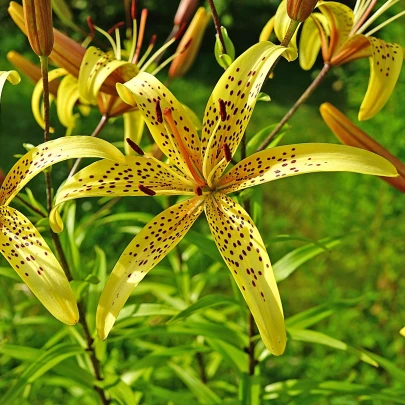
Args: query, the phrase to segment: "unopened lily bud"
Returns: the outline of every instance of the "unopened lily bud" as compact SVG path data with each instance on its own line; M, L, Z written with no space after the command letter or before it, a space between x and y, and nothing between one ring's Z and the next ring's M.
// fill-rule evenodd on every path
M210 14L206 12L205 7L200 7L197 11L193 19L178 45L176 52L178 54L171 64L169 71L169 76L172 78L181 77L190 69L196 57L207 26L210 19Z
M15 51L10 51L7 55L7 59L21 72L24 74L35 83L42 79L40 67L26 58L22 55ZM55 96L56 96L60 81L56 80L52 80L49 84L49 92Z
M325 122L339 140L344 144L364 149L377 154L389 160L396 168L399 174L399 177L380 177L392 186L405 193L405 164L381 145L359 128L351 122L348 118L332 105L328 103L323 103L320 108L320 112Z
M23 0L24 17L27 31L27 35L32 49L39 56L49 56L53 48L54 40L52 18L52 11L51 0Z
M219 38L218 34L216 34L216 39L214 51L216 59L219 65L225 69L226 69L231 65L235 58L235 49L233 43L229 37L226 28L221 27L221 31L224 42L225 48L223 50L223 46Z
M178 8L174 18L174 24L179 27L183 25L185 23L187 24L191 19L197 7L199 0L181 0Z
M287 11L288 15L291 19L296 21L301 22L305 21L310 15L314 9L317 3L317 0L287 0Z

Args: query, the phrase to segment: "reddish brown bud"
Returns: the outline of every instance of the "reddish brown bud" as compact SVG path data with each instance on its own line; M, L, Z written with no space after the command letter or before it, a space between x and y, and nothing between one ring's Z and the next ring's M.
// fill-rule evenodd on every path
M310 15L317 4L317 0L287 0L287 11L288 15L291 19L296 21L301 22L305 21Z
M32 49L39 56L49 56L53 48L54 40L52 18L52 11L51 0L23 0L24 18L27 31L27 35Z
M193 15L196 9L198 4L198 0L181 0L178 8L174 18L174 23L176 26L180 26L185 23L188 23Z

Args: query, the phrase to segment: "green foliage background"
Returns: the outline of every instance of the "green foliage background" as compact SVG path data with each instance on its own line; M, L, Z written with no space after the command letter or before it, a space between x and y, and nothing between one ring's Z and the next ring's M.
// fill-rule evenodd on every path
M405 324L405 282L403 277L405 245L404 196L376 177L337 173L299 176L263 185L264 200L261 231L273 262L304 243L300 238L316 241L329 236L344 236L343 243L303 264L297 271L279 285L286 318L315 306L353 299L352 303L335 308L332 314L316 324L313 329L385 357L405 370L405 340L397 333ZM114 335L108 343L108 355L105 359L105 370L112 375L124 374L126 384L139 377L131 388L145 392L141 404L180 404L198 399L199 403L217 403L214 399L201 401L205 394L189 394L177 365L198 369L194 358L186 356L195 339L191 336L156 334L152 326L165 316L134 318L130 331L151 327L150 332L120 340ZM395 378L382 367L375 368L344 351L337 351L324 346L289 340L285 356L268 358L261 366L263 385L291 379L299 379L320 382L330 380L368 385L378 390L388 387L404 391L405 379ZM40 349L53 335L68 329L55 322L17 280L2 276L0 283L0 366L1 373L0 390L3 394L27 367L27 357L2 353L2 345L12 344ZM232 297L233 284L224 265L214 271L211 266L213 261L204 251L191 247L192 237L180 244L186 264L179 270L175 252L150 273L131 299L130 304L151 303L170 306L168 298L190 300L188 288L195 289L198 280L204 280L203 295L220 293ZM338 143L320 117L318 107L323 102L331 102L354 120L367 86L369 67L366 59L333 70L321 87L290 121L291 128L281 143L318 142ZM15 160L12 155L24 153L21 143L41 143L42 131L35 123L30 110L30 99L33 85L24 77L20 86L6 85L2 97L0 124L1 137L0 160L2 169L7 173ZM258 103L248 130L249 137L265 126L278 121L307 87L321 66L320 60L312 72L303 72L297 63L282 61L263 90L272 96L272 103ZM109 273L123 249L142 224L142 220L128 216L121 222L107 223L89 228L81 246L77 267L84 276L105 258L105 270ZM213 56L214 30L212 24L207 31L202 49L192 70L187 76L170 83L172 92L201 117L211 90L222 73ZM261 29L275 11L277 1L223 1L218 3L222 18L239 54L257 41ZM405 75L403 71L396 89L388 104L378 116L360 126L405 162L405 121L404 117ZM94 397L79 394L85 389L79 385L72 394L71 386L57 373L49 372L13 403L26 404L79 404L94 404ZM71 2L78 22L83 26L87 15L92 15L97 24L106 27L124 18L122 2L76 0ZM150 10L146 37L156 32L161 42L170 31L177 2L147 0L138 2ZM2 1L0 27L1 70L10 69L4 57L9 50L18 50L33 59L24 36L15 28L6 13L7 3ZM287 391L273 402L279 404L385 404L394 402L366 395L308 396L307 401L288 396ZM241 384L232 363L224 361L213 375L211 389L230 404L237 397L236 386ZM125 198L112 208L113 213L139 212L158 213L168 201L148 198ZM140 360L154 351L170 346L180 360L170 360L176 366L166 366L167 358L163 358L140 377L136 376ZM405 45L405 25L403 19L381 31L380 37ZM82 226L101 205L94 199L77 201L77 220ZM232 307L221 306L204 315L220 325L226 313L244 327L244 316L238 320ZM103 131L103 139L122 141L122 122L118 120ZM90 134L99 119L95 110L88 120L81 120L77 134ZM44 187L42 175L28 185L39 201L44 201ZM53 169L54 183L59 185L66 175L66 164ZM215 357L205 346L202 352L208 368L215 370ZM193 230L197 232L209 232L205 220L201 218ZM155 388L149 391L151 384L178 393L179 399ZM64 133L53 115L58 135ZM106 253L96 255L96 245ZM72 338L72 332L65 332L67 341ZM166 81L165 71L158 77ZM100 354L107 345L99 345ZM291 235L290 240L277 235ZM62 27L56 18L55 26ZM401 1L396 10L403 8ZM62 364L75 361L71 358Z

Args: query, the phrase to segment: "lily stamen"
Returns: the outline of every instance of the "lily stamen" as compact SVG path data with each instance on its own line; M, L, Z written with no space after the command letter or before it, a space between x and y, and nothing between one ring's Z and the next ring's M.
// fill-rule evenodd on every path
M156 102L155 111L156 115L156 119L159 123L163 123L163 118L162 111L160 106L160 102L158 99Z
M138 35L138 39L135 53L132 59L132 63L136 64L139 58L144 36L147 17L148 13L148 9L143 9L141 14L140 25Z
M131 148L139 155L143 156L145 154L143 150L141 149L139 145L138 145L133 141L129 138L126 138L126 141Z
M175 122L173 118L171 108L166 107L163 112L165 120L173 134L178 146L180 152L184 159L191 174L194 179L201 187L206 185L205 181L201 179L200 175L199 175L190 159L189 154L185 147L183 143L179 132Z
M156 195L156 192L149 188L141 184L139 184L138 187L138 189L142 192L147 195L152 196Z
M197 188L196 186L195 193L197 196L201 196L203 192L202 193L202 188L198 186Z
M219 109L220 117L221 121L225 121L227 116L226 110L226 106L224 101L220 98L218 100L219 105Z
M144 63L150 54L152 50L153 49L157 39L157 35L155 34L153 34L150 40L149 45L147 49L137 65L140 68Z
M226 143L223 144L223 149L226 161L229 162L232 160L232 154L228 144Z

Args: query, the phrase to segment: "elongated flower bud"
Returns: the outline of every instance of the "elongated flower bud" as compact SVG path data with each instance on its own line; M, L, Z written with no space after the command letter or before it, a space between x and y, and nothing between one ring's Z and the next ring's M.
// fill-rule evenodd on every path
M317 4L317 0L287 0L287 11L288 15L291 19L296 21L301 22L305 21L310 15Z
M405 164L387 150L363 131L351 122L348 118L332 105L328 103L323 103L320 108L320 112L325 122L341 142L347 145L364 149L377 154L389 160L396 168L399 174L399 177L380 177L392 186L405 193Z
M195 11L198 4L198 0L181 0L178 8L174 18L174 23L175 25L180 27L182 24L187 23L190 21Z
M218 34L216 34L216 40L214 49L214 53L217 61L220 66L226 69L231 65L235 58L235 49L233 43L228 34L226 28L221 27L221 31L224 42L225 48L224 50L220 40Z
M32 49L39 56L49 56L52 51L54 42L51 0L23 0L24 18L27 31L27 35Z
M26 58L22 55L15 51L10 51L7 55L7 59L21 72L23 73L34 82L37 83L41 78L41 72L40 67ZM49 84L49 89L50 93L56 96L58 88L60 83L59 80L52 80Z
M183 76L191 67L196 57L208 23L210 20L210 14L207 13L204 7L200 7L197 11L187 30L181 40L176 51L177 56L171 64L169 71L169 76L172 78Z

